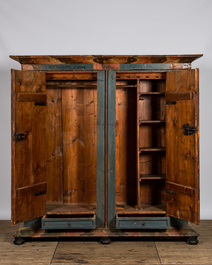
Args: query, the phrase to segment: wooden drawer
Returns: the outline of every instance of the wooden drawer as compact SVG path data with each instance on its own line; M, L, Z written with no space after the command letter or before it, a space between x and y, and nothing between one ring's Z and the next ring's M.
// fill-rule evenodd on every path
M53 218L44 216L42 219L42 229L48 230L49 229L88 229L92 229L96 228L96 216L94 215L93 217L71 218Z
M166 229L170 228L170 218L168 217L117 217L116 220L116 228L121 229Z

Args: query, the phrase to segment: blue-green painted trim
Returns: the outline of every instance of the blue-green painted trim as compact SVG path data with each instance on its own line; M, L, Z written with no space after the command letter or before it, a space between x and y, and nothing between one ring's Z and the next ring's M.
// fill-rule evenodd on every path
M92 70L93 68L93 64L54 64L56 65L50 64L43 64L42 66L42 70L49 71L53 71L57 70L61 71L74 70L84 70L84 69L88 70Z
M158 218L150 217L117 217L116 220L116 228L119 229L166 229L170 228L170 218L168 217L156 217Z
M180 227L189 225L188 224L188 222L180 219L174 218L176 217L171 217L170 215L170 222L171 226L176 227Z
M108 225L110 228L115 227L115 143L116 123L116 71L108 71Z
M96 228L96 219L95 217L92 217L88 218L43 218L42 221L42 229L48 230L49 229L92 229Z
M164 70L171 69L171 67L170 63L159 63L155 64L120 64L120 70L132 69L134 70L138 69L139 70L149 70L147 69L153 70L151 69L158 70Z
M105 140L104 142L105 136L105 71L99 71L97 74L97 178L96 183L97 189L96 187L97 205L97 218L96 222L98 227L104 227L104 182L105 162L104 164L105 156Z
M33 227L40 228L41 226L41 218L43 217L39 217L39 218L32 219L24 222L24 227Z

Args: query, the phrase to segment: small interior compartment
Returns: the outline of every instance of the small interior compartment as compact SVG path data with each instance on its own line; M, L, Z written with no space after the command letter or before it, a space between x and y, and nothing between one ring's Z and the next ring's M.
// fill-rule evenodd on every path
M133 79L133 75L128 75L128 80L126 75L119 74L119 78L116 84L116 214L117 218L122 217L133 217L166 216L165 193L166 163L166 134L165 111L165 75L161 76L151 74L151 76L147 75L141 79L139 76Z
M97 83L96 74L90 73L71 73L57 74L49 73L47 76L47 122L46 126L47 148L47 164L46 168L47 186L47 190L46 199L47 197L46 211L47 217L52 216L87 216L94 215L96 211L96 172L97 128Z
M137 94L137 80L121 80L116 82L116 209L122 208L128 205L136 206L136 149L136 134L137 126L136 128Z

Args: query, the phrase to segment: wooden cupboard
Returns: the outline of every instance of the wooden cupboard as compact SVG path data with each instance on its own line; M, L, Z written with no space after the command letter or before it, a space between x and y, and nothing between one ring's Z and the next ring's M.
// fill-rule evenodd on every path
M124 236L179 236L189 238L189 243L197 243L197 234L188 223L199 224L199 71L191 68L191 62L203 55L142 55L138 56L9 56L22 64L22 70L12 70L12 225L24 221L24 225L15 236L15 243L21 243L24 237L85 236L102 237L105 243L110 241L105 237Z

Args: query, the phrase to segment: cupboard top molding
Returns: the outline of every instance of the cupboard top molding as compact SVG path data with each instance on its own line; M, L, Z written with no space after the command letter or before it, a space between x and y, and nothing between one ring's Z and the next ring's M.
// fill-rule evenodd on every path
M22 66L22 70L42 70L46 71L53 70L75 70L79 69L100 70L114 69L115 70L138 69L142 70L151 69L186 69L191 68L191 63L195 60L203 56L203 54L190 54L186 55L50 55L46 56L40 55L21 56L17 55L12 55L9 57L19 62Z

